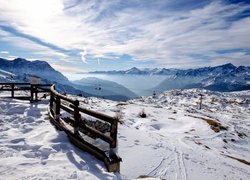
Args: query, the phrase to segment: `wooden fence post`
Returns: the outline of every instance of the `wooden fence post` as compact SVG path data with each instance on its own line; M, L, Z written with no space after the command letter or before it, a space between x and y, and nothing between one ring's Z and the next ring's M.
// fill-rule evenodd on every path
M79 109L79 101L77 100L75 100L74 105L74 118L75 122L74 127L74 134L77 135L79 134L78 129L79 131L79 122L80 118Z
M50 92L50 99L49 103L50 111L53 110L53 104L54 94L51 90Z
M14 98L14 84L15 83L11 84L11 97Z
M33 90L33 86L32 83L30 87L31 89L31 96L30 101L33 102L33 92L34 94Z
M58 122L59 121L60 115L60 97L58 96L56 96L56 101L55 114L55 118Z
M118 150L116 149L117 143L117 132L118 120L115 120L115 121L111 123L110 137L111 136L113 140L113 141L110 145L110 151L109 153L111 158L116 152Z
M199 108L201 111L202 107L202 100L204 95L202 94L197 94L200 95L200 99Z
M38 98L38 89L36 85L35 87L35 99L37 102Z

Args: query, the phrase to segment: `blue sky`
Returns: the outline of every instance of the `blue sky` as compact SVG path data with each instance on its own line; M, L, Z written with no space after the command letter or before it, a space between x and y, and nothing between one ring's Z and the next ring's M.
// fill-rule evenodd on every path
M31 60L39 59L49 62L55 69L67 73L101 70L127 69L135 66L140 67L191 68L205 66L213 66L231 62L236 65L250 65L250 1L226 0L181 0L175 1L169 0L57 0L0 0L0 57L11 60L18 56Z

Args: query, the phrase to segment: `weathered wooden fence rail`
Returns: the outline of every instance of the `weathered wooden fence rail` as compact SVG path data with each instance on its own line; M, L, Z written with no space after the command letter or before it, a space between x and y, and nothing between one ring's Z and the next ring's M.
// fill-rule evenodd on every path
M121 158L116 154L117 142L117 131L118 119L92 110L87 109L81 106L80 105L78 100L74 100L57 92L54 85L51 87L51 91L49 113L51 122L60 130L65 131L72 143L73 143L81 149L85 150L92 154L99 159L103 161L107 168L108 172L120 172L120 164ZM102 126L107 126L106 130L103 130Z
M18 83L15 82L11 83L0 83L0 91L11 91L11 97L14 98L27 99L31 101L38 100L38 94L41 93L50 93L50 86L51 88L52 84L40 84L22 83ZM19 96L21 95L15 96L15 92L17 91L30 91L30 96Z

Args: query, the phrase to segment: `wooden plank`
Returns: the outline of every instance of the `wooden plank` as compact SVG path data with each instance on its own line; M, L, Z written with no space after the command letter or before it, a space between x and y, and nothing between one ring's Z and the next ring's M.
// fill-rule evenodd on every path
M67 106L62 104L60 104L60 108L69 113L72 115L74 115L74 110L73 110Z
M25 100L30 100L30 96L15 96L14 98L16 99Z
M89 133L94 136L101 139L106 142L110 144L113 144L115 140L111 137L107 135L106 135L100 131L99 131L96 129L90 126L89 126L81 121L79 121L79 129L82 133L86 134L86 132ZM73 118L69 117L67 119L68 123L73 124L75 123L75 120ZM67 123L67 122L62 119L62 121L63 121Z
M50 89L52 93L58 96L62 99L71 103L74 104L75 100L70 99L70 98L59 93L55 90L55 85L52 85Z
M12 89L0 89L0 91L12 91Z
M113 122L119 121L114 117L112 117L102 113L98 112L88 109L84 108L80 106L79 107L79 111L86 114L102 120L110 123L115 123ZM71 105L70 106L71 108Z
M92 127L91 127L87 125L86 124L84 128L87 129L85 130L91 133L93 135L105 141L110 144L113 144L114 140L112 137L108 136Z

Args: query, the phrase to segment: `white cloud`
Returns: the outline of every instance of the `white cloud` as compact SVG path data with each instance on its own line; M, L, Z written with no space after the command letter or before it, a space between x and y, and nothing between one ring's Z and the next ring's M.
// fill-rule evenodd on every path
M7 51L0 51L0 54L9 54L9 52Z
M227 62L244 62L248 55L236 54L233 56L227 56L214 52L220 50L243 49L250 49L250 44L248 40L250 36L250 18L240 19L236 19L233 23L229 19L244 11L250 9L249 5L229 4L225 4L221 1L216 1L198 9L179 11L165 11L159 8L161 6L157 0L156 7L130 6L123 8L117 7L124 1L78 1L80 2L68 0L66 1L58 0L10 0L6 1L0 1L0 22L13 27L25 34L29 34L51 44L70 50L79 50L83 62L86 63L86 51L81 52L82 46L89 50L87 54L97 58L106 56L110 54L118 55L129 54L136 60L154 60L161 64L172 66L183 64L197 65L197 62L210 64L212 62L192 57L193 54L205 55L214 60L213 63L219 64L227 58ZM49 53L67 59L67 55L54 51ZM46 54L47 50L37 51L37 53ZM13 44L16 38L12 38ZM246 65L250 65L249 60Z
M86 49L78 54L82 55L81 56L81 60L82 58L83 63L87 64L88 63L86 57L85 57L87 54L87 50Z

